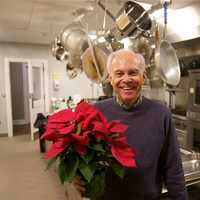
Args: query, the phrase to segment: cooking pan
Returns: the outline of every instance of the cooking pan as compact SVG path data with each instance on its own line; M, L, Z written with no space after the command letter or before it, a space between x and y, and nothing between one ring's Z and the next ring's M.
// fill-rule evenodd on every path
M107 40L114 38L118 40L121 40L122 38L131 36L132 38L136 38L140 36L141 35L148 36L148 32L151 28L152 24L151 19L148 12L140 5L135 1L126 1L123 6L119 11L116 17L101 3L101 0L98 0L98 4L113 21L115 22L116 26L109 31L107 36Z
M151 29L152 23L149 15L147 11L135 1L127 1L119 12L116 19L116 24L122 35L127 37L128 36L136 37L140 35L139 34L143 33Z
M155 63L159 74L162 80L168 84L174 86L178 85L178 84L180 80L180 69L178 59L175 50L169 42L165 40L162 40L156 50L155 55Z
M159 39L159 34L156 34L157 36L155 55L155 64L159 74L160 78L165 82L170 85L174 86L178 85L178 84L180 80L180 74L181 76L179 62L177 57L175 49L173 47L165 38L167 27L167 3L164 3L164 25L163 38L160 42Z

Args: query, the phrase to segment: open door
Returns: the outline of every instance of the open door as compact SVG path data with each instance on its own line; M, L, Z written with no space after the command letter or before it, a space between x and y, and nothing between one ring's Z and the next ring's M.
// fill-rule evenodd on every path
M38 130L33 127L35 126L33 126L37 116L37 113L42 113L47 114L49 111L49 105L48 84L48 65L47 60L36 60L32 59L14 58L5 58L5 89L6 107L7 123L8 137L13 137L13 123L12 108L11 91L10 70L10 63L12 62L16 62L27 63L28 69L28 82L29 104L30 121L31 133L31 139L34 140L34 133L38 131Z
M45 105L45 97L46 99L45 92L45 84L46 80L45 75L46 74L45 71L47 68L47 62L46 62L42 60L31 60L29 64L28 74L29 86L29 101L30 115L31 135L31 139L34 140L34 132L35 134L38 130L35 128L34 127L34 123L37 117L37 114L40 113L44 113L46 112Z

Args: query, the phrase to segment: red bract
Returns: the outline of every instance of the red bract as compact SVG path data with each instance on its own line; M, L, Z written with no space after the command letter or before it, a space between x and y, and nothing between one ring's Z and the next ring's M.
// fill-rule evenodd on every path
M126 142L126 138L125 137L121 137L121 138L114 139L112 143L111 150L113 157L124 166L129 167L135 167L136 165L134 158L134 153L132 149L130 147Z
M108 126L109 131L113 133L124 133L128 127L128 126L122 123L118 120L114 120L110 122Z
M56 156L69 146L70 142L69 144L70 140L69 142L70 139L66 138L65 139L63 138L61 139L59 139L54 143L53 144L49 150L47 152L44 157L46 159L48 159Z
M61 124L72 121L74 118L75 113L71 111L73 110L70 109L65 109L60 111L56 113L53 113L55 114L49 116L48 118L48 122L51 123L56 123L58 125L60 122Z
M66 109L58 112L48 117L48 124L45 132L41 138L52 141L53 143L51 147L45 155L45 159L49 159L58 155L64 151L68 152L67 151L69 147L72 147L75 152L82 156L86 154L88 149L90 145L90 139L91 137L95 138L97 142L102 140L106 142L108 148L112 154L115 159L122 165L128 167L135 167L134 153L126 141L124 134L128 126L122 123L118 120L114 120L110 122L107 121L104 115L100 112L93 106L82 100L77 106L74 113L71 109Z
M85 101L81 101L77 106L75 110L76 113L81 113L82 112L83 113L96 111L95 107L94 107L86 102Z

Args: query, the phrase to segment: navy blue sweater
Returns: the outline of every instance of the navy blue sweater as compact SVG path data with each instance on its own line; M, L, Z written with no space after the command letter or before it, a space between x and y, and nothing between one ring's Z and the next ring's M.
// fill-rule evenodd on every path
M150 200L159 199L161 193L163 182L164 182L168 190L171 200L187 200L187 193L185 187L184 174L183 172L181 159L175 131L172 121L170 112L166 107L155 101L143 97L143 100L141 104L130 110L125 110L117 104L116 99L112 98L98 102L95 106L106 116L108 120L119 119L129 126L126 132L128 143L135 149L137 168L127 168L124 178L122 180L114 174L111 170L107 173L106 182L106 189L104 197L101 199L106 200Z

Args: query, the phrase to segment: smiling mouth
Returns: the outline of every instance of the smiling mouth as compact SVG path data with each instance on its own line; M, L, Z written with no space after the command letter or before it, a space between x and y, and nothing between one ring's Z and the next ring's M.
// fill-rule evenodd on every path
M120 87L120 89L127 91L133 90L137 89L137 86L133 86L131 87Z
M120 89L127 90L133 90L135 88L122 88Z

